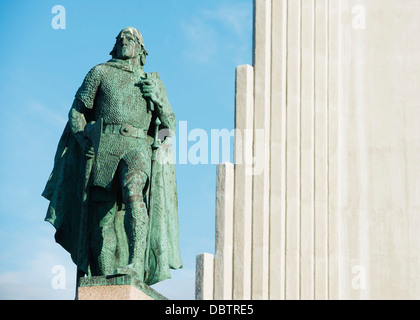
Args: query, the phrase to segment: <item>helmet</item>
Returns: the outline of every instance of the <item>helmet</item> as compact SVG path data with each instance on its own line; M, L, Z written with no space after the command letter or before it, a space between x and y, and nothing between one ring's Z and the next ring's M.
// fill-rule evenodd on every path
M122 34L127 32L128 33L132 34L134 36L138 43L144 51L145 54L148 55L143 42L143 38L141 34L136 28L132 27L127 27L123 29L122 29L117 36L116 39L120 38ZM110 53L111 56L114 57L116 51L115 44L114 47L112 51Z

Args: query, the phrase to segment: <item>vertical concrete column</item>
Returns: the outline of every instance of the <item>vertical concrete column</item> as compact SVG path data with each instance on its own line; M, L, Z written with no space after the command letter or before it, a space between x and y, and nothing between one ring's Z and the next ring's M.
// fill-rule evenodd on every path
M339 54L340 50L339 45L340 44L339 31L341 23L341 16L339 8L342 1L329 1L329 24L328 28L329 36L329 49L328 58L329 56L328 93L329 104L328 119L329 124L328 131L328 137L329 141L328 145L329 163L328 179L329 189L329 198L328 209L329 213L328 222L329 227L328 230L328 264L329 299L335 300L339 299L339 283L340 266L339 262L340 246L340 222L341 212L339 207L340 181L340 162L339 157L340 131L340 115L339 108L341 104L339 97L339 85L340 69Z
M314 298L314 189L314 120L315 94L314 90L315 82L315 0L302 0L301 23L301 90L300 145L300 156L301 160L300 167L300 225L301 229L300 234L300 298L306 300Z
M287 65L287 112L286 116L287 126L286 133L287 137L286 164L286 262L286 299L300 299L300 192L300 163L301 159L300 155L301 111L301 1L288 0L288 25L287 44L288 48Z
M269 148L270 144L270 113L271 51L271 1L257 1L254 1L254 155L255 163L254 167L253 194L253 222L252 245L252 299L268 299L269 259L269 192L270 152Z
M212 254L207 253L203 253L196 256L196 265L195 300L213 300L213 289L214 259Z
M269 284L269 299L285 299L285 239L286 229L285 225L286 203L286 186L285 182L286 162L286 88L287 52L287 0L272 0L272 29L271 94L271 111L270 156L270 225L269 229L270 235Z
M214 265L214 300L232 300L232 290L233 240L233 217L234 195L234 165L231 163L222 163L217 166L216 210L216 239Z
M329 127L328 118L329 105L328 96L328 76L329 72L328 55L329 34L328 29L328 6L329 0L317 0L315 14L315 89L315 193L315 299L328 299L328 204L329 200L328 195L329 188L328 183L328 155L328 125Z
M420 46L419 37L409 37L420 29L419 19L420 7L417 1L363 1L341 1L339 15L343 18L340 27L340 111L340 194L339 207L342 223L340 238L340 297L344 299L418 299L420 291L418 276L420 257L418 242L419 224L418 188L419 174L419 138L420 134L418 101L420 96L419 88L420 60L418 54Z
M236 73L235 126L235 140L234 203L233 268L233 300L247 300L251 299L251 253L252 231L252 178L253 156L252 152L253 140L253 119L254 97L253 91L254 85L254 81L253 77L254 73L253 67L248 65L238 66Z
M358 141L358 133L355 129L361 120L356 116L354 106L360 98L355 93L355 84L363 79L355 79L355 74L356 62L353 57L354 43L353 38L354 32L351 19L345 24L346 15L351 18L352 6L352 1L344 1L339 4L340 7L338 15L343 16L339 31L339 97L340 101L339 110L339 139L338 143L339 163L339 176L338 187L339 193L338 206L343 225L339 238L340 242L340 295L340 299L360 299L361 290L354 290L352 287L352 267L355 265L361 265L359 258L359 238L358 215L358 191L353 193L355 186L360 186L359 180Z

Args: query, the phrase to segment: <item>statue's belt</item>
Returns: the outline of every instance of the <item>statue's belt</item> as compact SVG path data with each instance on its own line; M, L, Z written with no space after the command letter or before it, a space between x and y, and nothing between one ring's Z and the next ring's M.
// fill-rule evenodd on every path
M145 130L144 129L135 127L129 124L104 124L103 127L103 133L107 133L120 134L124 136L140 138L147 139L147 134Z

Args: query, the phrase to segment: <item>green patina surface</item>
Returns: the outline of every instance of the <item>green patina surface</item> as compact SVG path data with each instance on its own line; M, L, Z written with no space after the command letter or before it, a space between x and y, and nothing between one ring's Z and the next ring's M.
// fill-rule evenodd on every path
M69 113L69 119L59 143L54 162L54 168L42 195L50 201L46 218L56 229L55 240L69 252L78 269L79 276L86 275L90 277L115 275L124 273L131 274L139 283L152 284L170 278L170 269L182 268L179 246L178 212L176 182L171 141L170 137L175 133L176 119L168 100L165 86L157 73L146 73L143 69L147 55L142 36L138 30L130 27L122 30L117 36L111 60L93 67L86 76L76 95Z

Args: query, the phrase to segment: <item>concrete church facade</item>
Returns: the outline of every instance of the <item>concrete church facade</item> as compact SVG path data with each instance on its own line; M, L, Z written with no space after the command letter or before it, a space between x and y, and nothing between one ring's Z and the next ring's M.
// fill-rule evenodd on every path
M245 65L237 67L235 125L237 132L235 143L235 164L225 163L219 165L217 171L216 220L216 253L197 255L196 299L420 299L420 1L411 0L254 0L254 66Z

